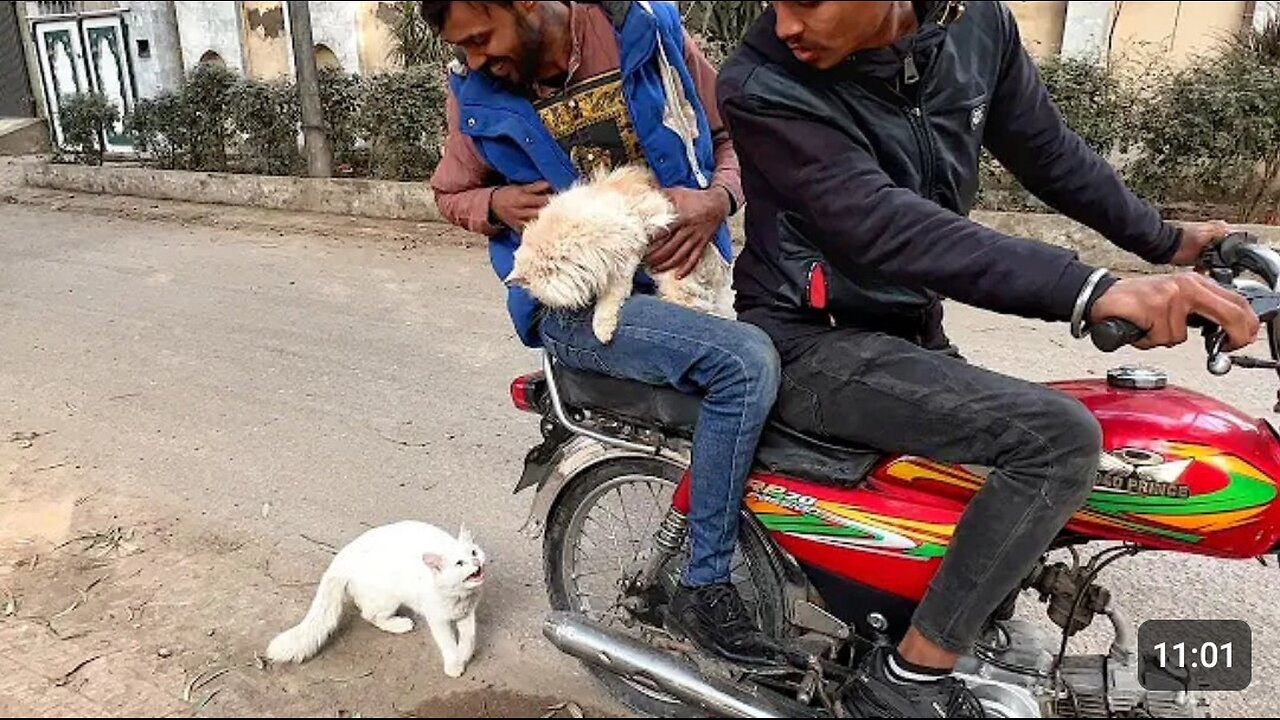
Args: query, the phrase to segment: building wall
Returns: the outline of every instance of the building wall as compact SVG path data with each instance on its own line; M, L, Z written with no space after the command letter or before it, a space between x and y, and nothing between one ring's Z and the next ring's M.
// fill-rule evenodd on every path
M1038 58L1055 56L1061 51L1068 4L1067 0L1022 0L1008 3L1017 21L1024 44L1033 55Z
M1114 38L1111 44L1110 57L1115 61L1127 64L1145 64L1155 57L1163 57L1176 66L1182 66L1219 45L1224 37L1241 29L1252 10L1253 3L1246 0L1232 0L1215 2L1131 1L1114 3L1110 20L1114 27Z
M329 0L313 1L309 3L314 43L324 45L334 53L341 68L346 72L357 72L361 69L360 52L359 13L362 2L348 2Z
M41 2L37 0L28 0L24 3L28 18L36 18L44 15L68 12L69 3L51 2ZM110 10L119 7L120 3L114 0L84 0L78 3L79 11L91 11Z
M359 1L358 23L360 70L361 74L369 74L396 69L398 65L391 57L393 42L390 26L393 16L393 2Z
M1012 0L1008 3L1016 16L1027 48L1039 58L1061 54L1138 63L1156 55L1182 65L1199 54L1210 50L1225 36L1251 21L1259 25L1280 12L1280 0L1230 0L1223 2L1052 0ZM133 2L89 1L78 4L83 11L122 7L131 34L130 52L139 94L145 97L178 85L182 72L193 67L209 52L216 53L227 67L240 74L267 79L292 76L293 62L285 3L275 0L200 1L192 0L138 0ZM310 3L315 42L331 50L344 71L369 74L398 68L391 56L395 2L375 1L314 0ZM74 4L28 1L17 4L33 18ZM139 55L137 40L149 40L150 58Z
M292 52L284 2L246 0L240 3L242 27L246 64L245 74L250 77L265 80L273 80L292 76Z
M166 2L135 1L126 3L128 10L124 17L129 28L130 40L130 53L138 95L143 98L154 97L163 91L175 88L179 85L183 74L182 52L177 21L173 5ZM147 56L143 56L141 48L144 43L147 47Z
M244 74L244 63L239 2L226 2L191 0L174 0L184 68L189 70L197 65L205 54L211 51L217 53L228 68L240 74Z

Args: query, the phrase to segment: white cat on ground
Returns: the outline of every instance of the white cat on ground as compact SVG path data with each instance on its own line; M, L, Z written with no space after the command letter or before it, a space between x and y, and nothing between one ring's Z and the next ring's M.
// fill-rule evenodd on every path
M303 662L317 653L338 625L347 595L351 597L365 619L386 632L401 634L413 630L413 619L397 614L403 606L424 618L441 653L444 671L449 677L460 677L475 651L476 611L484 579L485 556L464 526L456 538L429 523L405 521L370 529L356 538L336 555L320 582L316 595L302 623L278 635L268 646L267 657L274 662Z

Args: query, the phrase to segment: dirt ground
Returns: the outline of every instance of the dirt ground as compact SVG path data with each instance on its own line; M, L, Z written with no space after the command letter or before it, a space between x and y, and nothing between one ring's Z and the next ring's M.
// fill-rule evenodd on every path
M566 698L520 693L478 680L459 680L455 690L423 700L432 682L424 682L425 653L433 651L422 634L393 638L348 615L330 647L315 660L300 667L272 668L261 659L262 639L281 627L280 607L306 607L316 580L306 571L330 554L323 540L315 540L311 559L282 551L278 543L228 536L191 516L191 508L167 508L155 501L105 490L88 479L96 468L80 465L57 436L32 429L0 438L0 685L0 716L134 716L189 717L298 716L505 717L572 716ZM594 717L617 711L588 706L580 709Z
M439 303L409 302L387 268L406 268L417 286L445 294L465 275L487 273L475 237L444 226L45 191L19 187L15 163L0 159L0 234L22 240L37 265L52 256L70 270L63 293L114 292L125 303L142 288L172 285L177 294L122 309L97 302L55 308L0 279L0 716L380 716L435 717L617 716L623 712L576 665L542 641L538 619L546 610L536 541L518 534L530 498L510 496L512 474L528 440L506 426L490 432L491 407L508 408L514 428L536 436L536 426L510 408L505 385L526 363L512 345L501 307L484 298L481 318L448 316L434 323L474 327L495 352L463 347L478 358L506 356L488 375L473 412L442 390L439 408L420 392L405 400L414 378L431 377L442 362L460 375L438 378L440 389L461 388L469 368L442 355L428 336L407 348L387 348L387 336L353 338L350 363L332 338L359 326L405 338L405 327ZM366 527L406 516L456 518L474 501L461 479L473 477L477 466L493 478L482 490L503 498L477 523L499 569L482 607L478 657L458 681L443 677L434 646L422 628L402 637L381 633L351 613L319 657L301 666L269 667L259 658L271 637L302 617L333 547ZM230 295L249 298L262 285L306 265L315 272L315 293L297 315L271 298L252 308L230 308L219 299L204 307L229 323L215 332L173 306L207 291L208 260L184 252L228 251ZM282 419L282 405L257 385L280 356L297 378L299 412ZM105 247L121 238L133 248L156 248L183 237L194 238L146 279L137 275L133 249L113 253ZM307 328L297 347L282 347L292 330L362 297L368 315L330 327ZM272 409L252 421L225 405L265 399ZM366 399L369 415L358 420L376 430L351 439L348 417ZM437 421L441 408L460 408L471 429L464 432ZM10 244L3 261L41 293L47 280L30 278ZM300 377L299 356L314 352L326 378ZM244 318L274 311L270 324L237 339ZM183 349L169 332L189 325L202 347ZM407 385L387 387L381 362L401 367ZM218 469L203 469L220 437L228 437ZM246 353L219 363L215 356L242 338ZM195 372L178 380L175 357L187 354ZM144 325L167 337L156 346L138 336ZM518 449L478 441L516 435ZM79 275L88 256L101 278ZM402 325L383 322L394 308L407 318ZM453 341L468 342L465 334L437 327ZM386 293L386 306L370 302L374 292ZM447 248L437 268L431 248ZM41 353L63 353L57 361L41 360Z

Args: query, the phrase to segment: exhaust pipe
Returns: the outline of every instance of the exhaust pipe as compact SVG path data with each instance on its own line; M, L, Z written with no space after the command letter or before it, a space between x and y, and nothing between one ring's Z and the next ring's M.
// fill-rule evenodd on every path
M688 664L637 641L611 632L577 614L557 612L549 614L544 624L544 635L561 651L586 663L637 683L669 694L714 716L740 718L795 718L818 717L813 709L774 692L745 681L735 684L705 677Z

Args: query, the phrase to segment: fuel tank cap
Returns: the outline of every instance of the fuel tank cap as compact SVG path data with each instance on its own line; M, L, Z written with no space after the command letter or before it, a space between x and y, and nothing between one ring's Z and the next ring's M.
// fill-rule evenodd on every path
M1107 374L1107 381L1109 386L1118 388L1144 390L1154 390L1166 388L1168 381L1167 375L1163 370L1145 366L1124 366L1110 369Z

